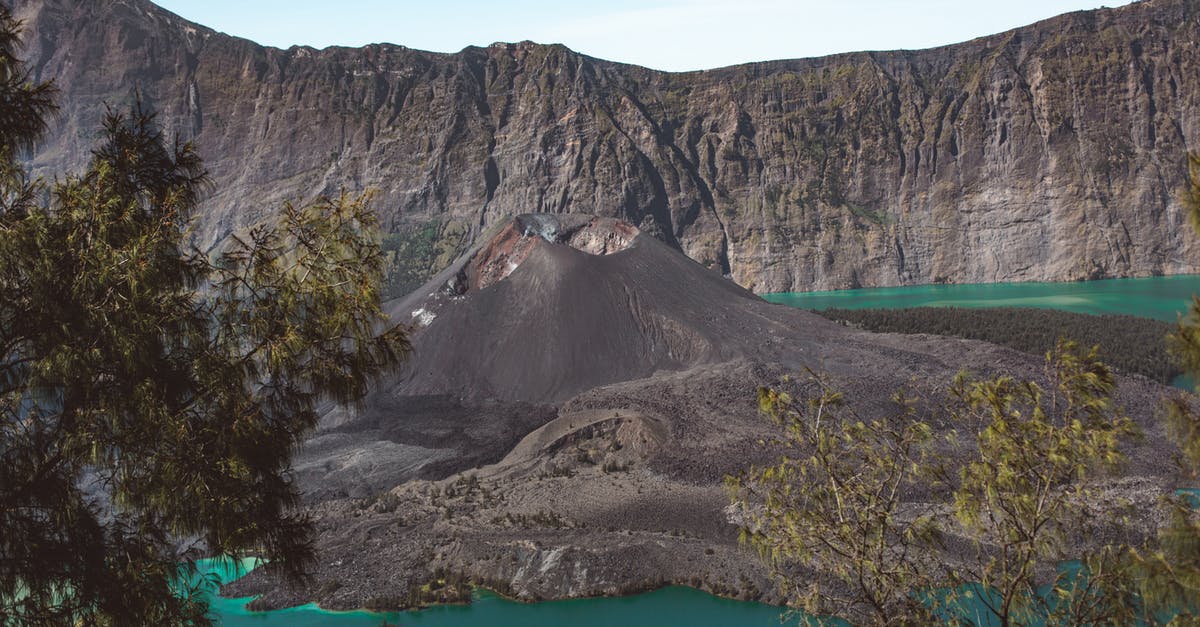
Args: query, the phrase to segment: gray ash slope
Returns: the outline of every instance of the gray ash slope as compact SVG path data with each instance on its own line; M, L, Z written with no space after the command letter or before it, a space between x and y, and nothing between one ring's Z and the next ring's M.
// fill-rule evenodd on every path
M797 366L808 358L816 337L833 338L846 333L842 327L805 312L774 306L626 223L614 219L588 216L535 214L510 219L419 290L386 306L394 321L412 324L413 357L401 372L383 381L358 413L331 412L299 465L314 498L372 495L406 477L432 478L500 459L518 439L554 416L553 408L595 388L719 363L756 361ZM320 475L332 459L335 471ZM386 462L396 456L404 457L405 463Z
M458 393L481 397L540 402L561 401L600 385L741 358L777 358L802 351L808 342L792 331L796 327L809 327L817 335L838 333L837 327L816 316L769 306L757 296L620 221L609 218L544 214L519 216L501 227L499 233L467 254L442 275L391 308L396 318L410 317L419 325L414 340L417 358L402 387L408 393ZM784 351L781 340L792 340Z
M1042 360L982 342L927 336L878 335L857 331L802 311L768 303L627 224L606 217L521 216L504 223L426 287L389 306L395 319L415 322L410 368L381 384L359 413L332 412L299 456L299 474L317 524L319 560L311 587L290 590L259 573L235 584L232 594L262 594L262 608L315 601L329 608L405 607L411 591L441 571L455 572L524 600L619 594L675 582L742 598L777 600L764 566L740 545L722 482L724 476L779 454L761 443L778 434L757 412L756 389L807 366L827 374L864 417L888 410L891 393L902 386L936 400L959 369L1038 378ZM1130 498L1148 509L1173 478L1161 428L1154 421L1156 402L1168 389L1142 377L1121 377L1119 399L1142 424L1148 437L1130 447L1131 465L1106 490Z

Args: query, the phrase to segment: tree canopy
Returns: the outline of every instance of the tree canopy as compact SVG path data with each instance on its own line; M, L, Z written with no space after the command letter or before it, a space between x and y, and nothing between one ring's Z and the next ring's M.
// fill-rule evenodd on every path
M1178 620L1179 624L1200 625L1200 414L1193 399L1180 393L1167 400L1166 420L1169 433L1179 445L1178 463L1181 479L1180 491L1165 498L1168 511L1168 523L1160 532L1157 545L1145 548L1135 553L1143 581L1142 591L1150 607L1160 612L1182 609L1184 614ZM1192 380L1200 383L1200 297L1194 294L1188 315L1180 319L1170 339L1171 351ZM1188 212L1193 228L1200 234L1200 154L1188 154L1188 184L1182 192L1181 199Z
M746 476L726 480L733 497L749 515L741 538L751 543L781 576L776 578L792 604L811 614L843 616L859 624L889 625L933 622L933 611L909 592L934 585L936 563L928 549L941 545L941 534L933 507L911 507L905 497L920 485L939 482L940 469L934 458L937 444L931 424L917 417L911 401L902 393L895 394L893 409L874 419L861 418L823 378L810 371L804 398L798 399L790 392L764 388L759 391L760 408L784 429L787 454L772 466L751 469ZM788 560L797 560L814 571L828 571L841 585L823 586L814 578L801 578L785 575Z
M1121 442L1135 433L1134 424L1110 402L1115 380L1093 351L1081 353L1065 341L1048 354L1045 383L1002 376L978 380L961 374L952 384L944 406L897 393L894 410L877 417L861 418L829 384L815 375L816 391L800 388L796 394L769 389L760 390L760 407L784 428L788 453L774 466L751 469L745 476L729 480L735 500L748 512L745 537L769 558L790 601L810 614L850 619L854 624L911 625L947 622L971 625L974 612L992 616L999 625L1112 623L1134 616L1122 593L1126 569L1117 569L1103 550L1089 557L1090 579L1055 571L1055 564L1069 557L1070 537L1092 526L1090 520L1097 515L1089 480L1122 464ZM798 579L788 562L806 567L806 578Z
M17 56L20 24L0 6L0 624L191 624L207 622L204 597L180 590L184 564L202 554L235 557L258 555L287 577L301 578L312 554L308 521L295 507L299 495L288 474L292 453L317 420L320 402L352 403L362 398L370 381L399 364L409 349L403 328L387 326L379 303L383 261L367 196L344 195L303 206L284 205L277 221L240 234L215 258L188 247L187 228L210 182L192 145L166 140L148 111L108 112L101 141L85 171L51 184L28 178L17 158L38 140L54 110L52 84L33 82Z
M1179 446L1177 484L1162 498L1167 520L1151 542L1130 541L1122 508L1102 506L1097 479L1121 469L1126 460L1122 445L1139 434L1135 423L1113 403L1116 380L1099 356L1099 346L1082 353L1063 339L1047 355L1047 372L1039 379L957 377L945 403L920 402L924 410L914 411L913 400L898 395L897 410L881 418L861 418L848 408L849 402L814 373L815 390L760 389L760 408L783 428L788 453L776 463L729 479L733 499L743 513L744 537L768 559L792 605L820 615L808 622L837 623L840 618L877 625L928 624L932 619L959 624L1147 624L1200 625L1200 413L1195 396L1177 392L1164 400L1167 432ZM1198 296L1167 342L1180 367L1200 382L1200 300ZM1200 155L1188 155L1189 183L1182 196L1193 226L1200 232ZM884 324L926 323L943 312L932 311L909 317L869 311L862 319ZM1119 541L1096 545L1114 531ZM932 424L942 425L942 437L935 437Z

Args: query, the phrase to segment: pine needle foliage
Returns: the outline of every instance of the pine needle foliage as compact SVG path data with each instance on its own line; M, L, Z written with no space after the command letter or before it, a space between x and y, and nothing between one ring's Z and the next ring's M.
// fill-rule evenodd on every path
M1093 350L1081 353L1071 342L1061 342L1048 356L1041 382L1004 376L976 379L962 373L950 386L948 402L939 404L897 393L892 411L874 411L881 418L861 418L825 380L810 371L808 386L796 394L785 388L759 390L760 409L783 429L786 454L775 464L726 479L746 540L772 568L792 607L806 611L809 624L849 622L870 625L971 624L982 614L990 625L1055 625L1124 624L1143 618L1125 549L1119 546L1089 547L1077 572L1060 571L1055 567L1079 547L1089 530L1123 526L1122 512L1093 507L1095 479L1123 467L1122 445L1138 434L1135 424L1111 402L1116 380Z
M959 470L959 482L953 494L954 513L975 548L975 562L950 575L950 585L957 590L981 590L971 601L981 604L1003 625L1124 623L1135 619L1135 611L1120 592L1127 586L1115 577L1125 573L1114 560L1091 556L1089 577L1056 571L1056 565L1075 556L1067 552L1104 514L1091 505L1099 500L1092 486L1094 479L1120 469L1126 460L1120 446L1139 433L1135 423L1112 403L1116 379L1097 357L1097 347L1080 354L1071 342L1061 342L1047 357L1046 386L1005 376L974 381L961 374L951 387L951 416L966 432L975 433L975 453Z
M798 401L790 393L768 388L759 389L759 408L783 429L788 453L772 466L751 469L743 476L726 480L733 499L747 515L742 537L776 569L777 577L791 605L809 614L817 624L826 621L818 616L849 618L854 624L891 625L927 625L935 618L930 606L910 593L934 584L930 549L940 546L941 532L933 510L906 503L904 498L917 486L936 481L941 471L932 458L935 442L932 426L916 417L911 402L900 392L893 399L893 410L880 419L865 420L856 415L822 377L810 371L807 383L816 390ZM837 583L826 587L784 574L790 561L831 574Z
M0 6L0 94L4 95L3 105L0 109L0 160L10 166L19 151L31 148L34 141L46 131L49 115L55 111L54 99L56 90L52 83L31 81L28 71L17 52L20 45L20 24L6 6ZM14 173L19 172L19 168L12 168Z
M167 142L154 125L154 116L137 106L129 113L108 112L102 140L85 172L51 185L27 179L15 158L37 140L52 109L52 85L30 83L14 53L20 26L6 9L0 9L0 258L0 624L205 624L208 620L205 598L182 585L199 553L235 558L256 554L289 579L300 580L312 558L311 530L288 472L293 452L317 420L320 402L352 403L362 398L370 381L399 364L409 349L403 328L387 328L379 303L383 261L367 196L344 196L284 208L276 224L257 227L213 259L188 248L186 232L197 203L211 184L192 145Z
M1175 615L1173 625L1200 625L1200 490L1200 414L1193 399L1180 393L1167 400L1166 419L1168 431L1179 447L1178 463L1180 471L1179 491L1164 499L1168 512L1168 522L1160 533L1157 545L1134 554L1143 578L1143 594L1149 607L1161 615ZM1189 314L1178 321L1176 329L1170 339L1170 350L1185 371L1196 381L1200 381L1200 297L1193 296ZM1180 199L1189 212L1193 227L1200 233L1200 154L1188 154L1189 182Z

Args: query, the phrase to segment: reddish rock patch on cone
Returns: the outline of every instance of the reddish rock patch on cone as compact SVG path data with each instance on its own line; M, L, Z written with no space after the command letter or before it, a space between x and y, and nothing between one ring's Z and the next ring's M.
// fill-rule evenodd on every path
M515 218L481 248L459 275L456 287L458 293L486 288L507 277L525 260L536 247L547 243L568 246L592 255L608 255L627 249L640 232L637 228L626 222L612 218L568 215L527 214Z

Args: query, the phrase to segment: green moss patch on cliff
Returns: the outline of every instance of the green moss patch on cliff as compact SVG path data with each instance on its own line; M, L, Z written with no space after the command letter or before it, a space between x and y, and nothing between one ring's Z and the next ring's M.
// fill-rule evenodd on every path
M387 273L384 288L384 299L400 297L417 288L431 276L447 266L469 245L470 228L462 222L452 219L424 222L406 230L385 234L382 240L382 248L387 259Z

